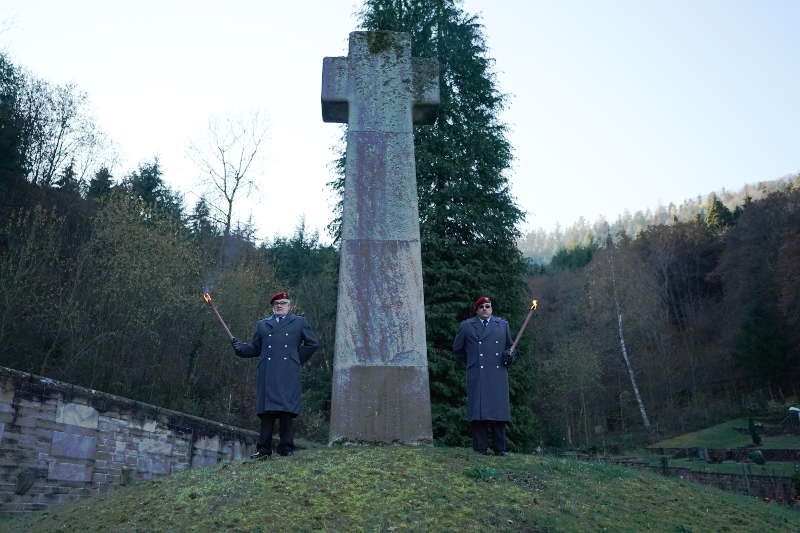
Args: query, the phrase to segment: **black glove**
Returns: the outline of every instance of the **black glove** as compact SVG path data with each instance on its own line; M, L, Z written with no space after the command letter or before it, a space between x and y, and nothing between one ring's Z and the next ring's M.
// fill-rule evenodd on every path
M242 348L243 348L244 344L243 342L234 337L234 338L231 339L231 344L236 353L240 353Z
M505 350L502 355L501 362L502 365L507 368L508 367L514 362L516 358L510 350Z

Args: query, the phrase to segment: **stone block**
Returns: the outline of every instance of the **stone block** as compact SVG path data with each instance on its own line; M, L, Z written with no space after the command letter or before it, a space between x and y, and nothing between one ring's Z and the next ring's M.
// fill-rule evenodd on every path
M218 459L215 453L214 455L196 454L192 459L192 467L201 467L214 465L218 464Z
M160 474L160 475L169 474L171 470L171 467L169 459L165 457L146 455L142 455L137 458L137 471L145 473Z
M137 448L140 453L146 453L170 455L172 451L172 444L169 442L152 439L141 439L138 444Z
M205 450L215 452L219 451L220 447L220 439L217 435L212 437L203 437L197 440L195 444L195 449L201 450Z
M68 481L87 482L91 480L91 468L86 465L80 464L61 462L54 462L50 464L48 474L48 479L57 480Z
M427 370L423 367L356 366L340 370L335 377L332 415L330 442L399 442L409 444L432 443L431 418Z
M50 451L51 455L56 456L81 459L89 459L94 457L96 448L96 438L92 437L77 435L57 431L53 433L52 445Z
M99 414L97 410L89 406L75 403L58 404L56 418L56 422L64 424L77 426L90 429L98 429Z
M150 432L155 432L157 428L157 421L153 420L146 420L141 424L141 428L143 431Z
M0 423L0 442L2 441L5 431L5 423Z

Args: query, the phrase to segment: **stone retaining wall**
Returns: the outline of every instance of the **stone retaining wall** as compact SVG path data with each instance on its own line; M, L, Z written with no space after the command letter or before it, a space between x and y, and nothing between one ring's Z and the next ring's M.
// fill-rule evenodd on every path
M668 474L686 480L730 491L761 498L769 497L774 499L783 498L785 502L789 502L796 494L791 478L771 476L705 472L700 472L678 467L668 467ZM663 469L658 467L647 467L651 470L664 473Z
M724 448L705 448L701 447L683 448L647 448L651 451L660 455L669 455L676 458L691 457L712 457L721 460L727 460L742 461L747 459L749 453L755 450L760 450L766 461L796 462L800 462L800 450L796 449L774 449L751 446L753 447L734 448L730 449Z
M75 386L0 366L0 512L25 512L46 509L49 505L66 503L142 479L166 475L197 466L205 466L240 458L252 452L258 439L258 433L97 391Z

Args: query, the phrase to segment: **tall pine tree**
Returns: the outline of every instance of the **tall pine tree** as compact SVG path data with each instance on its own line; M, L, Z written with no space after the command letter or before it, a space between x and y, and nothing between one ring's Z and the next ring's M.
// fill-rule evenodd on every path
M365 30L405 31L412 35L412 56L437 58L439 62L441 101L438 120L434 126L415 127L415 148L431 392L435 440L440 444L463 445L468 443L463 364L452 351L452 341L460 321L472 315L471 302L483 294L492 297L497 315L510 319L512 327L518 327L526 309L526 288L522 278L525 268L516 244L519 233L517 226L524 216L511 194L506 173L512 160L512 149L506 137L506 126L498 119L507 99L497 89L481 26L476 17L466 14L455 0L367 0L359 20ZM511 370L512 422L508 436L517 449L529 449L535 445L536 425L529 403L533 366L524 351L521 363ZM344 155L336 162L341 174L332 185L340 193L344 183Z

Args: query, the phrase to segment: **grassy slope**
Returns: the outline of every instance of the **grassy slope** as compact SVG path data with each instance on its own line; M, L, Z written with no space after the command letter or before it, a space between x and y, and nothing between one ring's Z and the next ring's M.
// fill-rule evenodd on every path
M352 447L301 451L293 457L261 462L244 461L194 470L124 488L98 497L77 502L53 512L0 522L0 529L12 531L266 531L522 531L539 532L576 531L747 532L800 531L800 514L776 505L643 472L604 464L522 455L503 458L478 456L464 449L389 446L385 447Z
M653 444L650 448L685 448L698 447L721 448L735 448L744 447L752 443L751 437L747 434L735 431L736 427L748 427L748 421L745 417L732 420L694 432L685 434ZM762 444L759 448L774 449L800 449L800 437L793 435L783 435L779 436L762 436Z

